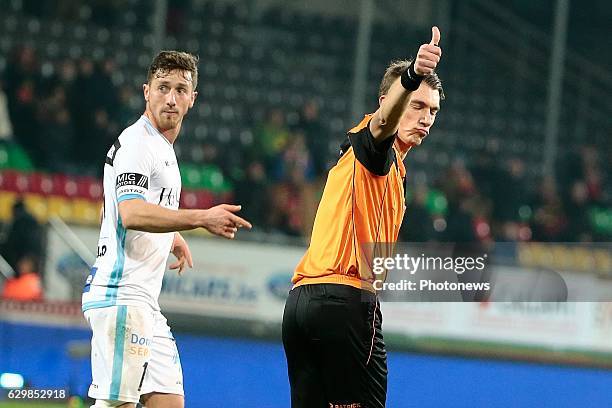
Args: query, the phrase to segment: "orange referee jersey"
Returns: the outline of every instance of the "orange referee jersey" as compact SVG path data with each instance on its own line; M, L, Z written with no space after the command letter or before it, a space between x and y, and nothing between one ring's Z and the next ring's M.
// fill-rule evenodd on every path
M316 215L309 248L296 268L292 281L296 285L326 283L343 284L372 291L374 276L371 271L371 261L373 254L374 243L396 243L405 210L404 182L405 176L405 168L399 154L393 146L394 137L390 137L378 145L375 144L368 125L372 115L366 115L360 124L349 131L348 140L343 146L340 159L330 171Z

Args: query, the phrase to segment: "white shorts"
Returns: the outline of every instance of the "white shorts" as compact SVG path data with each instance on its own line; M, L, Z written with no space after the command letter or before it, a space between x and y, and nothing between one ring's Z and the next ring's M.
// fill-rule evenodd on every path
M93 399L137 403L141 395L156 392L184 395L182 371L177 348L166 318L158 311L154 311L147 306L117 306L89 309L84 314L93 332L91 357L92 369L92 383L87 394Z

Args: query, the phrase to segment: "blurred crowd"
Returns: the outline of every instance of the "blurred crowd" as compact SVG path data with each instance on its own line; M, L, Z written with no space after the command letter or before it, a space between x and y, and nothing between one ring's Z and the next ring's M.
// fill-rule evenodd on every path
M428 185L411 177L407 194L408 208L400 239L415 241L479 241L498 240L521 241L599 241L611 239L612 229L610 164L596 147L580 144L571 150L571 155L560 159L561 166L555 179L532 180L527 175L525 162L519 156L501 163L495 155L483 154L477 161L468 163L457 158ZM25 45L16 49L0 76L1 89L4 93L10 121L0 133L12 133L12 138L26 150L38 168L43 171L101 175L104 154L123 128L138 117L143 107L129 104L139 90L114 86L112 76L116 68L112 59L96 61L85 58L78 60L40 61L34 49ZM299 237L308 237L328 168L335 162L335 152L330 146L341 142L343 135L329 135L319 116L319 107L315 100L309 100L290 124L287 118L290 113L279 107L269 111L262 121L251 124L253 141L230 153L211 142L202 143L202 165L213 166L230 182L235 202L243 204L244 215L263 231ZM4 105L0 96L0 119ZM410 154L407 160L410 173ZM190 134L181 137L189 140Z
M67 59L54 63L39 60L34 49L28 46L15 48L0 79L8 104L8 111L12 125L14 140L25 149L38 168L51 172L62 172L101 175L103 157L121 130L120 124L126 123L132 113L123 99L121 94L113 84L111 78L115 63L110 59L98 62L85 58L78 61Z
M564 165L557 170L557 179L545 175L539 180L530 180L524 160L517 157L500 162L496 155L484 154L474 163L468 164L461 160L455 160L431 187L414 183L409 189L410 200L400 239L408 241L479 242L502 241L581 242L608 241L612 236L612 193L609 176L610 166L593 146L579 145L567 156L558 161Z

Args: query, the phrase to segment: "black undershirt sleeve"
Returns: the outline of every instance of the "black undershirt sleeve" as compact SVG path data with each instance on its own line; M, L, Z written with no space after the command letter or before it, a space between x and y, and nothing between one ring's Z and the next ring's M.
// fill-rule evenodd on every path
M349 133L348 136L356 157L359 162L371 172L379 176L384 176L388 174L394 161L394 155L392 147L395 140L395 135L387 138L383 141L377 144L369 128L368 124L362 129L355 133Z

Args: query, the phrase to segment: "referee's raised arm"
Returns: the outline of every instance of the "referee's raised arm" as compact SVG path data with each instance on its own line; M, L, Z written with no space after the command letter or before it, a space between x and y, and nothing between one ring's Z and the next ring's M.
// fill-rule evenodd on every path
M434 26L432 29L432 37L430 43L421 45L418 50L417 57L407 70L393 83L386 94L379 97L379 109L374 113L369 125L370 130L377 143L379 143L396 133L402 116L408 103L410 94L418 88L423 77L434 72L441 58L442 52L439 46L440 34L438 27Z

